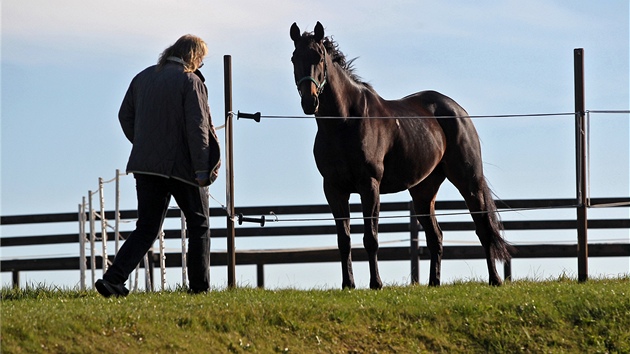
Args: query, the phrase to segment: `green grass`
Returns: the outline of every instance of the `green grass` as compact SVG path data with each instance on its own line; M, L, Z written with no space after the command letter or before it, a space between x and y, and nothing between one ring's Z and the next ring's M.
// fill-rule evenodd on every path
M594 352L630 353L630 276L621 278L596 280L580 283L564 278L546 282L517 281L498 288L479 283L458 283L435 288L422 286L388 287L380 291L362 290L266 290L246 288L216 291L203 295L190 295L181 291L157 293L133 293L125 299L106 299L91 291L85 292L44 287L17 290L6 288L2 290L1 349L3 353L61 352L66 353L106 352L215 353L315 353L502 352Z

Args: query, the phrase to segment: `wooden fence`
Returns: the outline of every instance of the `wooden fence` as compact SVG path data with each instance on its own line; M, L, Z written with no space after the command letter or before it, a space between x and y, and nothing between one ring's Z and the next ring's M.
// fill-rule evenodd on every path
M336 231L333 220L316 220L317 225L299 226L276 226L268 214L272 210L281 222L285 215L306 220L317 214L330 215L328 205L295 205L291 206L265 206L236 208L236 213L249 216L268 215L265 227L245 223L236 229L236 238L280 236L310 236L335 235ZM71 257L12 259L6 256L10 247L25 246L67 244L78 251L79 233L69 234L0 237L3 257L0 266L1 272L12 272L14 286L19 286L19 273L25 271L44 271L77 270L82 269L79 256ZM410 261L412 284L419 281L419 260L429 259L428 247L418 245L418 238L421 228L414 217L413 207L410 202L381 203L381 214L392 212L398 215L410 215L404 222L380 222L379 234L404 233L409 235L410 246L400 247L380 247L379 261ZM264 288L264 266L272 264L283 264L339 262L339 254L335 248L314 249L259 250L241 251L236 249L236 265L257 265L257 285ZM512 258L575 258L578 254L577 240L575 244L564 244L514 245L517 251ZM508 232L516 230L524 231L547 230L576 230L578 222L574 219L561 220L530 220L504 221L504 230ZM4 225L17 225L68 222L79 222L79 213L62 213L58 214L2 216L0 223ZM498 203L499 210L516 209L575 208L576 199L547 199L543 200L506 200ZM616 243L592 243L588 245L588 256L593 257L630 257L630 242ZM482 246L444 246L443 260L465 260L485 258ZM588 229L630 229L630 218L615 219L588 219ZM473 221L439 222L443 231L474 231ZM618 205L628 208L630 198L599 198L590 200L592 205ZM435 208L440 211L466 210L464 201L438 201ZM182 267L181 253L165 253L165 267ZM228 256L226 252L211 252L211 266L226 266ZM356 261L367 261L366 252L361 248L354 248L351 257ZM212 238L226 238L227 228L212 228ZM181 238L181 230L164 230L166 240ZM136 217L136 210L120 211L120 218L130 220ZM211 218L225 218L225 211L219 208L211 208ZM361 234L363 230L362 222L352 222L351 234ZM170 209L166 218L180 218L180 210ZM511 265L508 261L504 267L504 277L508 280L511 276ZM159 266L160 254L152 254L150 266ZM102 256L95 255L97 269L102 268ZM360 204L351 204L351 212L360 212ZM114 220L114 211L105 212L105 219ZM89 255L84 266L89 269L91 262ZM123 239L128 236L129 231L119 233Z

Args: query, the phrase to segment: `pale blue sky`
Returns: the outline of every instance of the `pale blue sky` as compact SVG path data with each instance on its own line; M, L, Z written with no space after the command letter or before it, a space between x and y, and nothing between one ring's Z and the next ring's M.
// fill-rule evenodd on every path
M188 32L203 37L211 48L204 67L215 125L223 125L223 54L233 55L234 110L249 112L261 111L264 115L303 116L294 85L290 58L293 48L288 27L296 21L303 30L311 30L319 20L349 58L360 57L355 63L357 73L387 99L392 99L425 89L438 90L456 100L473 116L486 115L570 112L573 108L573 48L585 48L586 104L588 110L627 110L629 106L629 6L627 0L595 1L388 1L277 1L273 3L236 0L222 3L198 1L165 1L3 0L2 5L2 38L1 215L74 212L87 191L96 189L98 176L111 179L116 169L124 170L130 147L117 122L118 106L133 75L156 61L160 51ZM574 197L573 121L571 117L484 119L475 120L482 142L486 174L496 194L503 199ZM311 149L317 126L311 118L235 122L236 206L325 203ZM596 115L591 122L592 196L629 196L629 116L625 115ZM134 209L136 204L132 177L123 178L122 209ZM223 175L210 190L217 199L225 202ZM460 199L452 187L444 185L440 199ZM408 200L406 192L384 197L383 201ZM338 284L335 264L329 284ZM12 237L14 230L4 228L1 234ZM484 269L473 273L486 277ZM215 242L213 248L225 248Z

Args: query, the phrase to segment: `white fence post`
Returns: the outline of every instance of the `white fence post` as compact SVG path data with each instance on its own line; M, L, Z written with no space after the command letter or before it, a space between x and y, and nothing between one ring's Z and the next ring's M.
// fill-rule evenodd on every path
M165 251L165 234L163 230L160 230L159 237L159 253L161 281L161 290L164 291L166 286L166 273L165 258L166 260Z
M99 195L100 211L101 229L102 251L102 265L103 275L107 271L108 267L107 240L108 242L107 231L107 221L105 217L104 196L104 187L103 178L99 176Z
M88 191L89 213L89 218L90 240L90 258L92 289L95 289L96 274L95 273L96 266L95 253L96 253L95 248L95 224L94 215L92 203L92 198L93 194L91 190Z
M182 254L181 258L182 266L182 286L183 288L187 287L187 265L186 258L187 260L186 247L186 219L184 213L180 209L181 219L181 244Z
M80 256L80 290L84 291L86 287L85 278L86 265L85 244L85 197L83 197L82 202L79 206L79 213L78 217L79 225L79 234Z
M153 290L153 288L151 280L151 274L150 263L148 253L146 253L144 258L145 272L145 292L149 292Z
M119 249L120 231L120 178L120 173L119 169L116 169L115 184L116 191L115 192L115 224L114 228L115 246L115 253L116 255Z
M133 287L131 283L130 285L130 289L133 289L134 292L138 290L139 274L139 268L140 264L139 263L136 267L135 272L135 276L133 277L133 281L130 281L133 283Z

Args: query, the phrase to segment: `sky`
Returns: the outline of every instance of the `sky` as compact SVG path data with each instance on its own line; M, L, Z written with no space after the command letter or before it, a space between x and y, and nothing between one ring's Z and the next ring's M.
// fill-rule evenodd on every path
M590 110L629 110L629 5L627 0L591 1L546 0L518 1L388 1L386 7L379 1L253 1L166 1L2 0L1 5L1 138L0 215L75 212L88 190L96 190L99 176L109 181L118 169L124 171L131 146L122 133L117 118L118 107L133 75L156 62L159 54L183 34L192 33L205 39L210 51L202 70L210 93L209 102L215 126L224 124L223 55L232 57L233 110L287 118L264 118L259 124L245 119L234 122L235 206L245 206L326 203L311 151L316 129L314 118L304 116L295 86L290 58L294 47L288 32L293 21L309 32L319 20L349 58L356 58L355 71L385 99L394 99L422 90L437 90L456 100L473 116L572 112L574 108L573 75L573 49L584 48L586 108ZM530 118L476 118L475 123L482 142L485 174L500 199L537 198L571 198L575 196L574 124L571 116ZM591 197L620 197L630 195L629 114L591 113L590 125ZM337 287L341 280L337 264L315 266L269 267L267 283L281 287ZM535 260L516 264L514 276L539 278L576 272L576 260ZM476 261L445 262L443 274L446 279L487 278L485 267ZM2 237L75 232L79 227L74 225L2 226ZM312 239L237 240L237 249L322 246ZM605 276L630 272L628 259L591 260L591 272ZM509 241L538 242L575 240L574 232L538 235L505 234ZM408 264L382 264L384 283L405 282L409 275ZM121 179L121 209L136 209L134 179L127 175ZM79 250L2 249L3 260L24 254L75 253ZM557 213L541 212L503 216L509 218L570 218L575 216L573 209ZM214 208L225 203L225 175L211 187ZM627 209L592 210L595 217L628 218ZM592 233L592 238L630 241L627 229L604 234ZM237 281L253 285L256 271L246 267L237 271ZM440 200L461 200L455 189L446 182L439 193ZM30 273L25 281L65 282L48 273ZM357 286L368 286L367 265L356 265ZM445 242L476 241L474 234L445 234ZM220 287L226 280L225 268L213 270L213 284ZM381 201L409 201L407 192L383 196ZM114 209L110 185L107 192L108 209ZM428 267L421 263L421 282L426 281ZM213 250L226 249L223 240L215 240ZM76 284L76 272L66 277L71 286ZM361 247L361 235L354 235L352 241ZM330 237L323 246L336 245L335 237ZM3 284L10 275L2 273Z

